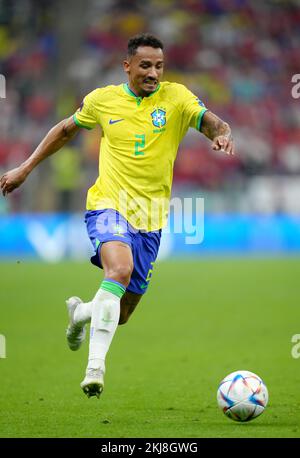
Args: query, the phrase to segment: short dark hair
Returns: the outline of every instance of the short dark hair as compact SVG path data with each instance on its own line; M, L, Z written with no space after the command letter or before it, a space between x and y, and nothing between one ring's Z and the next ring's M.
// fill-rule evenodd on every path
M127 49L128 56L132 56L136 54L137 50L138 47L143 46L147 46L155 48L159 48L163 49L163 44L159 39L152 35L148 33L144 33L136 35L129 39Z

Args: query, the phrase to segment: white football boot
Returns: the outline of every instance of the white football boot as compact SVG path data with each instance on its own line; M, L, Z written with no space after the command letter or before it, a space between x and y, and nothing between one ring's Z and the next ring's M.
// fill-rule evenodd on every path
M68 327L66 331L67 342L70 349L74 351L78 350L85 339L86 333L86 327L75 323L74 318L74 314L77 307L83 301L78 297L72 297L65 301L67 306L69 317L69 323Z
M105 370L102 368L95 369L91 368L87 368L86 371L86 375L84 379L81 383L80 385L83 391L88 397L95 396L99 398L104 388L104 374Z

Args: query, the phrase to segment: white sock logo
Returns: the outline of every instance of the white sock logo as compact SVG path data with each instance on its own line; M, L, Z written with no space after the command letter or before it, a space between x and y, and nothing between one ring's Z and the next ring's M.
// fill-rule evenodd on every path
M104 303L100 311L98 329L110 332L114 327L113 323L116 321L114 315L115 315L114 304L108 303Z

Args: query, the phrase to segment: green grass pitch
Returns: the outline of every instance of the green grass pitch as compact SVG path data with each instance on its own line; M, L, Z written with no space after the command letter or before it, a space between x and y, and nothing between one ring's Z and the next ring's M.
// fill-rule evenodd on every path
M107 371L104 391L100 399L84 397L79 386L84 374L88 351L88 342L77 352L72 352L66 347L65 336L67 317L64 299L72 295L79 295L85 300L91 300L102 278L102 272L89 264L67 262L55 265L27 262L0 264L0 333L6 337L7 357L0 360L0 437L53 437L144 438L273 437L300 437L300 359L293 359L291 355L293 334L300 334L300 258L272 259L209 259L168 261L157 263L148 292L127 324L118 328L107 358ZM239 424L227 419L217 407L216 394L219 381L227 374L238 369L252 370L263 378L269 390L269 404L265 412L252 422Z

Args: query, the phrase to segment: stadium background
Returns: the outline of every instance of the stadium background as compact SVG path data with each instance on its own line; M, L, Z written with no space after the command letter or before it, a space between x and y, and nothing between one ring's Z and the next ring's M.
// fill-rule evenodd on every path
M1 99L0 143L0 170L4 171L18 164L30 154L50 127L76 110L84 95L96 87L111 83L117 84L125 80L121 64L124 57L128 37L138 32L148 30L160 36L166 47L166 68L165 79L184 83L200 97L211 110L231 124L238 154L233 159L212 151L209 142L191 130L181 146L175 167L173 196L204 197L208 228L213 225L214 231L207 230L207 242L193 248L193 253L204 251L292 251L300 249L299 213L300 209L299 100L292 97L292 75L299 73L299 8L297 2L204 1L150 1L144 2L124 1L79 2L72 9L72 2L32 1L9 2L2 0L0 21L0 71L7 80L6 99ZM99 129L92 132L84 132L69 146L37 169L22 189L9 198L0 200L1 222L0 255L5 256L20 250L29 255L44 256L30 241L34 237L36 245L44 245L45 237L52 240L60 229L71 237L70 226L84 231L77 219L70 221L49 219L47 227L39 218L36 225L18 223L19 219L7 219L6 215L22 213L83 212L86 192L97 176ZM61 253L52 254L53 260L66 256L86 256L82 249L78 254L73 245L61 247ZM186 246L178 238L167 243L178 254L185 251ZM210 215L232 215L210 220ZM234 240L227 235L232 233L232 221L235 227ZM236 215L256 215L249 218L241 218ZM68 21L63 13L68 10Z
M208 340L217 362L214 370L208 369L210 358L204 353L198 354L202 386L207 387L241 365L256 369L282 388L272 396L283 410L299 401L292 386L287 392L282 373L293 373L293 383L299 382L299 376L295 376L296 361L290 357L291 337L299 331L298 286L300 239L300 100L292 97L292 76L300 73L300 1L196 0L151 0L142 2L131 0L74 1L28 0L12 1L0 0L0 73L6 78L6 98L0 98L0 173L16 166L29 155L52 126L75 111L84 95L96 87L126 81L121 65L129 37L143 30L159 35L165 45L166 63L165 80L181 82L191 89L208 107L231 125L236 145L236 157L227 157L211 150L209 141L191 129L180 147L175 167L173 197L204 197L205 212L204 241L197 245L185 245L183 234L166 233L161 254L166 260L159 265L146 300L159 305L155 313L165 320L187 300L181 288L170 298L163 289L185 280L198 286L188 296L188 304L209 303L211 316L206 317L210 325L189 330L191 341L197 347L199 337ZM66 322L65 312L60 306L67 294L82 294L87 299L92 295L98 281L98 271L88 264L90 245L83 222L86 191L97 176L99 129L82 133L69 145L39 166L20 189L7 198L0 197L0 248L2 288L0 332L7 337L7 348L21 352L19 356L0 360L0 366L7 375L6 390L10 393L11 365L23 361L24 346L33 358L26 359L26 368L35 367L40 349L30 347L31 332L22 331L28 342L21 344L12 318L25 320L38 336L46 316L57 342L45 340L49 367L54 361L53 351L60 354L63 343L57 324ZM54 404L51 404L50 429L43 423L28 422L12 416L0 425L3 436L81 435L82 429L76 430L77 418L69 429L62 429L63 420L54 426ZM141 311L131 325L131 338L122 327L120 340L135 346L138 337L153 345L153 337L164 346L173 365L172 349L159 340L159 324L151 331L152 312L148 308ZM213 421L201 435L263 436L300 435L291 410L285 427L277 420L277 429L224 430ZM106 432L86 428L85 435L160 435L171 436L197 435L197 429L177 429L172 421L168 430L151 430L149 418L141 429L123 430L120 424ZM186 357L176 337L181 325L176 311L169 337L183 365ZM77 373L65 353L61 363L72 375L75 397L84 364L83 359ZM55 384L49 368L38 370L39 384L31 391L24 381L23 393L36 392L41 400L48 396L40 392L44 373ZM168 416L172 415L176 388L171 383L163 395L169 399ZM122 364L123 352L116 342L111 358ZM104 400L104 424L113 391ZM3 412L12 411L14 400L7 397ZM235 339L224 331L225 323L235 331ZM43 299L43 313L39 312L41 296L46 289L48 294ZM42 402L38 403L36 415L43 417ZM210 342L211 335L218 336L222 343ZM186 375L189 389L197 388ZM29 320L19 299L32 315ZM136 349L136 359L146 355ZM281 313L284 309L289 311L284 321ZM153 333L144 336L140 327ZM191 310L196 314L199 308L191 305ZM205 292L200 288L202 280L206 286ZM49 316L54 307L57 317ZM138 387L135 395L139 396L143 390ZM247 310L256 322L249 321ZM211 370L208 376L203 375L203 370ZM160 364L166 364L162 353ZM281 406L279 398L283 396L285 400ZM44 261L32 264L31 259ZM189 391L189 403L194 401ZM24 415L31 411L27 405Z

